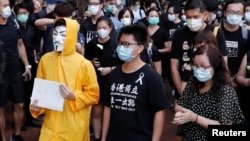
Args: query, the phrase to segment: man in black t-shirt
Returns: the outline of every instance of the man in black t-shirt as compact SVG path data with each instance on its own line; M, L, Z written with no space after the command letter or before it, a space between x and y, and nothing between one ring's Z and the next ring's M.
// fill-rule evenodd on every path
M243 1L236 0L231 0L226 2L225 6L223 12L224 10L225 23L221 24L221 28L224 33L226 41L226 45L228 54L228 67L231 73L233 82L233 85L236 89L237 85L234 81L236 77L236 75L239 69L241 62L242 59L249 47L250 43L249 31L245 27L241 27L240 25L242 21L242 19L244 15L244 6L242 2ZM247 33L244 33L244 29L245 31ZM248 37L243 37L246 36Z
M82 21L81 20L80 27L80 32L84 35L85 39L85 44L84 42L85 46L89 41L95 37L98 37L96 26L96 20L101 16L102 16L101 10L103 7L103 0L88 0L88 11L90 11L91 15L91 17L87 18Z
M191 66L193 49L193 40L197 33L203 30L209 30L213 31L214 30L214 26L206 24L205 21L207 18L207 14L206 8L204 4L201 0L189 0L185 6L184 8L187 20L187 24L183 27L175 31L172 41L171 60L171 72L173 81L178 93L177 96L182 93L182 92L185 87L186 83L192 74ZM227 62L227 55L224 35L223 34L219 29L217 34L216 37L218 42L218 46L224 57L226 62Z
M167 101L164 88L163 81L159 74L145 63L141 59L140 55L148 45L148 41L147 36L149 36L146 28L135 24L133 24L122 28L118 37L119 43L117 50L118 57L125 62L120 66L116 67L110 74L107 79L106 91L102 102L105 106L104 109L102 137L101 141L140 141L159 140L161 136L163 129L165 118L165 114L167 106Z
M23 92L24 88L23 83L25 79L27 81L31 79L31 66L28 61L26 53L25 47L21 38L20 33L16 26L13 18L8 18L11 16L11 12L10 5L8 0L0 0L0 40L5 44L6 65L2 79L3 83L0 88L0 120L1 140L6 141L5 130L5 124L4 109L9 99L9 97L14 105L13 108L14 108L13 112L14 120L15 126L14 124L15 129L13 134L10 139L16 141L16 140L21 141L23 140L20 135L21 131L20 131L24 116L24 111L23 109L25 97ZM26 66L23 69L23 63ZM25 70L25 72L22 71Z

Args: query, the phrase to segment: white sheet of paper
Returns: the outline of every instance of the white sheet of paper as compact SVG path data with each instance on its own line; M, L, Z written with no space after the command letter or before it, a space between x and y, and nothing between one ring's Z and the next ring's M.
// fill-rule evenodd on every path
M59 85L62 83L36 78L35 79L32 93L31 100L31 105L35 99L38 99L38 103L37 106L54 110L59 111L63 111L63 109L64 99L60 93Z

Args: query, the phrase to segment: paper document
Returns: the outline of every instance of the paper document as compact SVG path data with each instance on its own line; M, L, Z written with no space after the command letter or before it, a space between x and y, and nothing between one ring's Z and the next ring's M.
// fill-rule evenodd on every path
M35 99L38 99L38 103L37 106L54 110L59 111L63 111L63 109L64 99L60 93L59 85L62 83L36 78L35 79L32 93L31 100L31 105Z

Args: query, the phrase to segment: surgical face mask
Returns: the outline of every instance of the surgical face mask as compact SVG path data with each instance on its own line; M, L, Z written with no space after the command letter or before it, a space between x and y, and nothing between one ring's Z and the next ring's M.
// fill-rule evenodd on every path
M159 17L149 17L149 22L148 20L149 24L153 25L157 25L159 22Z
M186 21L186 15L182 14L184 15L181 15L181 19L182 21Z
M100 30L97 30L97 32L100 38L104 39L104 38L108 37L108 36L110 32L109 30L102 29L98 29Z
M123 25L124 26L130 25L131 23L131 18L123 18L122 17L121 22Z
M168 20L173 22L175 19L175 14L168 14Z
M191 31L195 32L199 31L199 30L202 26L203 22L202 24L202 19L201 18L199 19L187 19L187 21L186 22L188 27Z
M242 16L232 15L228 15L226 18L227 22L231 25L239 25L240 24L242 20Z
M55 50L59 52L61 52L63 50L66 37L66 27L64 26L59 26L55 27L53 35L53 40L54 50Z
M99 5L92 5L88 6L88 11L89 11L91 15L97 15L99 11Z
M212 14L209 18L208 16L208 21L211 22L215 20L216 18L216 14Z
M246 12L245 15L245 20L248 22L250 22L250 12Z
M9 6L6 7L2 9L2 14L1 15L2 17L7 19L8 18L11 16L11 10Z
M200 68L195 68L194 71L194 76L199 80L197 81L204 82L208 81L212 79L211 70L211 69L206 68L208 69Z
M135 56L132 56L132 53L133 49L126 47L123 45L118 45L117 49L116 49L118 56L122 61L129 62L135 58Z
M140 9L140 5L136 5L136 9Z
M218 9L216 13L218 17L221 17L222 15L222 10L220 8L219 11Z
M76 13L78 12L74 11L72 14L72 17L76 17L78 15Z
M55 8L56 4L48 4L47 7L50 11L53 11Z
M187 2L188 1L183 1L182 4L182 6L185 6Z
M111 14L113 10L113 6L112 5L108 5L106 9L108 11L106 12L111 12Z
M122 1L121 0L117 0L116 2L116 6L117 4L118 6L122 4Z
M21 15L17 15L17 20L21 23L26 23L28 19L28 14L19 14Z

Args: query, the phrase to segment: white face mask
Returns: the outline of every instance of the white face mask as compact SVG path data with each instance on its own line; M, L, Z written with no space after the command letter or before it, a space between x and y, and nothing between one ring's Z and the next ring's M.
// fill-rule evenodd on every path
M75 10L72 14L72 17L75 17L76 16L76 12Z
M53 40L54 50L55 50L59 52L61 52L63 50L66 37L66 27L64 26L59 26L55 27L53 35Z
M136 5L136 8L137 10L140 9L140 5Z
M103 29L99 29L98 31L97 29L97 32L100 38L104 39L105 38L109 35L110 31L108 30Z
M56 4L48 4L47 7L50 11L53 11L55 8Z
M248 22L250 22L250 12L246 12L245 15L245 20Z
M173 22L175 19L175 14L168 14L168 20Z
M230 15L229 14L226 18L227 22L231 25L239 25L240 24L242 20L242 16Z
M187 22L186 20L187 25L191 31L195 32L199 31L202 26L203 22L202 24L202 19L201 18L199 19L187 19Z
M123 18L122 17L121 22L123 25L124 26L130 25L131 23L131 18Z
M2 14L1 15L2 17L7 19L8 18L11 16L11 10L9 6L6 7L2 9Z
M212 79L211 70L211 69L197 68L195 69L194 70L194 76L199 80L197 81L204 82L208 81Z
M181 19L182 21L186 21L186 15L181 15Z
M216 18L216 14L212 14L209 18L208 16L208 21L211 22L215 20Z
M117 0L116 5L118 5L118 6L122 4L122 1L121 0Z
M98 5L94 6L96 5L90 5L89 7L88 5L88 10L91 14L92 15L97 15L99 11L99 6Z

